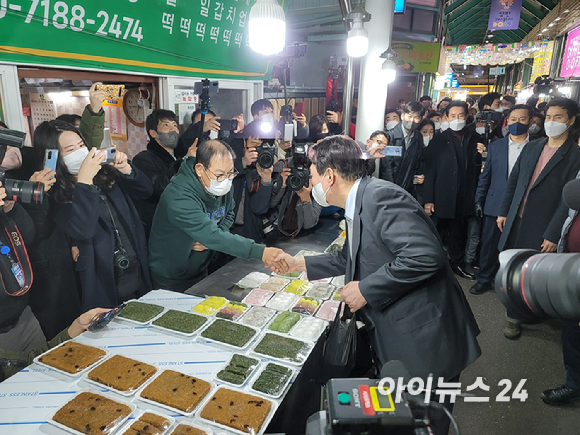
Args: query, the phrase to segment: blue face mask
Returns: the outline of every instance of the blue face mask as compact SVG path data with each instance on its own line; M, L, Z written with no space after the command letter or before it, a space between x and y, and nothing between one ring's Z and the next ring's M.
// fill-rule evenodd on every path
M528 132L530 126L517 122L516 123L509 125L508 128L510 134L516 136L522 135Z

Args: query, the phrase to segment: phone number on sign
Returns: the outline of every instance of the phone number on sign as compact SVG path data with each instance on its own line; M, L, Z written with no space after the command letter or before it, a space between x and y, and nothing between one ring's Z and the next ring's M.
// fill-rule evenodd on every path
M118 39L120 38L126 40L130 38L135 38L139 43L143 39L142 28L140 25L140 21L130 17L120 17L115 13L111 19L108 13L100 10L97 14L97 19L86 18L85 9L79 5L73 5L70 9L68 4L62 1L58 1L51 5L51 0L30 0L31 4L24 21L25 24L29 24L34 20L39 22L42 18L43 25L47 27L51 24L58 29L63 29L70 27L71 30L79 32L83 31L86 25L97 25L97 21L101 22L95 34L103 36L113 35ZM11 3L9 5L8 0L0 0L0 19L4 18L9 10L24 16L22 5ZM39 14L42 13L42 16L36 15L37 9Z

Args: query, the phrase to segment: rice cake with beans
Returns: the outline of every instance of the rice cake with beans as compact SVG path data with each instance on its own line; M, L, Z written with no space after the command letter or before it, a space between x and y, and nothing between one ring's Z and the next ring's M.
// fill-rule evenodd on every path
M106 352L100 349L82 344L72 341L64 343L45 354L41 356L38 360L42 363L71 374L76 374L95 363L106 355Z
M135 391L156 373L156 367L119 355L115 355L98 366L89 372L87 376L91 380L110 387L120 391Z

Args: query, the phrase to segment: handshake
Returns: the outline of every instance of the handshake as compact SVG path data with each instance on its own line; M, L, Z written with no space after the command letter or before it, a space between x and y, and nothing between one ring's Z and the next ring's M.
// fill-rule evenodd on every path
M282 250L277 248L265 247L262 259L266 268L268 268L273 272L280 275L293 272L301 271L305 271L306 267L304 258L295 258L286 253Z

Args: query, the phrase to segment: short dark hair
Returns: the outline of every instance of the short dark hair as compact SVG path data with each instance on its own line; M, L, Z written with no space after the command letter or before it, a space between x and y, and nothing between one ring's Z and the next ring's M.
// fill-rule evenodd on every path
M402 98L398 100L398 102L399 104L406 101L405 100L405 99Z
M466 102L461 100L453 100L445 109L444 114L445 112L445 116L449 116L449 112L451 108L456 107L462 107L464 110L466 116L468 113L468 106Z
M419 125L417 129L419 131L424 127L427 125L431 125L435 131L435 126L434 122L427 118L428 119L424 119Z
M546 102L542 102L537 105L538 110L542 111L547 109L546 108L546 107L548 103Z
M166 119L177 122L176 116L174 112L169 110L161 109L155 109L146 119L146 127L147 133L150 139L153 140L149 132L151 130L157 131L158 126L159 122Z
M430 120L435 117L440 117L443 115L440 112L436 111L432 111L427 115L428 116L425 118Z
M541 120L543 124L545 120L545 117L539 110L535 109L532 118L535 117L539 117Z
M194 121L197 116L202 114L202 113L201 109L198 109L194 111L191 116L191 122L194 123L196 122ZM209 110L207 110L207 113L210 114L215 117L216 115L213 111Z
M478 102L478 107L480 111L483 111L486 105L491 107L491 106L496 99L501 99L501 94L497 92L492 92L487 94L486 94L481 97L480 98Z
M437 105L437 109L439 109L440 108L442 103L445 102L449 102L450 104L452 100L448 97L446 97L442 99Z
M524 104L517 104L519 105L514 105L510 110L509 108L508 117L509 117L513 111L518 110L527 110L530 120L534 115L534 110L531 106Z
M378 131L374 131L369 137L369 139L371 139L379 135L385 135L386 137L386 132L382 130L376 130Z
M80 122L82 118L78 115L76 114L63 114L59 116L54 120L56 120L66 122L73 125L78 121Z
M321 132L322 128L324 124L327 124L327 121L324 115L318 114L319 115L315 115L310 119L309 124L309 126L310 136L313 137Z
M516 100L514 96L508 95L507 95L503 97L503 100L509 101L512 105L514 105L516 104Z
M265 99L260 99L253 103L251 107L251 112L252 116L257 116L259 115L259 111L262 110L269 108L274 109L273 105L269 100Z
M392 109L387 109L385 112L385 116L389 114L390 113L395 113L400 117L401 114L399 110L398 109L390 108Z
M4 122L0 121L0 127L2 127L8 129L8 127Z
M196 162L202 164L205 168L209 168L211 161L215 157L222 156L228 152L235 161L236 156L232 148L226 143L216 139L214 140L210 139L204 141L198 146L196 156Z
M425 107L421 104L420 103L415 101L411 101L411 102L406 103L404 107L403 108L403 113L407 114L410 113L419 113L421 117L422 116L424 115L425 111Z
M329 168L336 170L341 177L347 181L355 181L366 174L366 164L360 147L354 140L347 136L341 135L336 135L324 139L320 142L312 147L311 161L315 166L317 171L321 176Z
M421 97L419 101L421 102L426 101L432 101L432 98L430 96L426 95L425 95Z
M275 127L269 132L263 132L261 128L263 122L259 120L254 120L244 127L242 134L244 139L252 138L257 139L275 139L276 133Z
M578 105L575 101L568 98L561 97L557 97L552 99L547 105L545 110L547 112L549 108L554 107L559 107L564 109L567 113L569 118L576 116L579 122L578 116L580 112L580 109Z
M475 99L471 97L467 97L466 100L467 104L473 106L475 103Z

